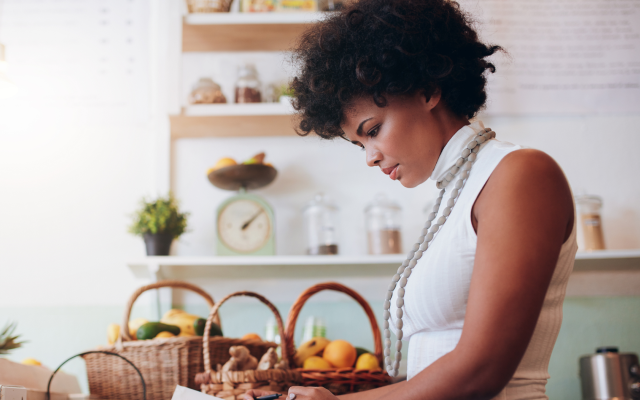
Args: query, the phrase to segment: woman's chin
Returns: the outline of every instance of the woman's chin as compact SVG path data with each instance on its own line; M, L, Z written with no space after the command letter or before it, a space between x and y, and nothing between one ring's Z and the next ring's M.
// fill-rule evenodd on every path
M402 184L400 185L404 186L406 188L414 188L425 182L428 178L426 179L412 179L405 177L401 176L396 179Z

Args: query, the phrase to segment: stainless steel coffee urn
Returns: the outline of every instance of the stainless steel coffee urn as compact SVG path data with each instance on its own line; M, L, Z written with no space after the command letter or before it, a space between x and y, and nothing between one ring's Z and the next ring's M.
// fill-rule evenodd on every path
M617 347L601 347L596 350L596 354L582 356L579 361L583 400L640 400L640 368L638 364L638 356L633 353L619 353Z

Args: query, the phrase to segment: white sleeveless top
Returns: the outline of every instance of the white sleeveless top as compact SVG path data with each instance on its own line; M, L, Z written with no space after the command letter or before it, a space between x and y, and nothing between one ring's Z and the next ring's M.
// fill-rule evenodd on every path
M523 147L493 139L483 143L469 176L449 217L414 268L406 286L403 311L404 340L409 340L407 373L409 380L436 360L455 348L460 338L463 327L477 244L477 237L471 222L471 211L477 197L495 168L506 155ZM568 280L573 267L577 247L575 223L571 235L561 248L559 258L532 338L523 358L514 375L506 387L495 399L505 400L548 399L545 393L549 360L562 323L562 306ZM443 150L431 176L434 181L441 180L459 157L464 147L484 127L480 121L462 128L452 137ZM392 308L391 313L395 325L395 313ZM455 185L449 185L448 192Z

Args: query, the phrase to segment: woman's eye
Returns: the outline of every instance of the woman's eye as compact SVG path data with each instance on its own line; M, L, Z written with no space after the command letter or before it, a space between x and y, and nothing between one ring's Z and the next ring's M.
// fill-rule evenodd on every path
M379 125L370 130L367 134L369 137L373 137L377 136L377 135L379 131L380 127Z

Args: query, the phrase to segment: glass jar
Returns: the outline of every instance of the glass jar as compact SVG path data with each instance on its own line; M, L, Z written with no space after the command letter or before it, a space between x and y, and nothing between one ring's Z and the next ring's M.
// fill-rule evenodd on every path
M225 103L227 102L226 98L222 92L221 87L210 78L200 78L198 82L193 87L189 97L189 104L202 104Z
M397 254L402 252L401 243L401 208L395 203L391 201L383 194L377 194L373 201L365 210L365 216L368 244L368 253L373 255L386 254Z
M258 78L257 72L254 65L247 64L242 66L238 70L238 78L235 87L235 103L261 103L261 84Z
M601 217L602 200L601 197L592 195L584 195L576 197L577 206L580 223L580 230L582 234L579 243L579 247L583 250L587 251L596 250L601 250L605 249Z
M305 236L307 245L307 254L312 255L334 255L338 254L338 248L336 230L337 215L338 209L327 197L322 194L317 194L314 199L309 202L307 206L303 211Z

